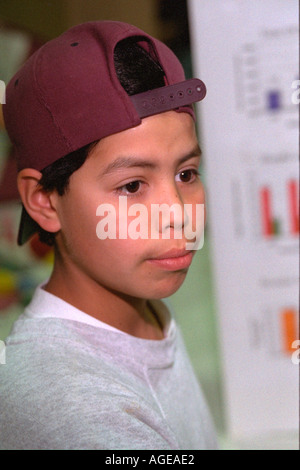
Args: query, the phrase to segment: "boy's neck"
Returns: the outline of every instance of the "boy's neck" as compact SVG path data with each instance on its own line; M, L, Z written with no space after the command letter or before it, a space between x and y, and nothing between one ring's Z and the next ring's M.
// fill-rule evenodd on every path
M122 331L136 337L153 340L160 340L164 338L163 327L159 318L146 299L133 298L110 290L106 288L82 273L65 271L54 266L53 272L48 282L44 288L46 291L58 297L87 314Z

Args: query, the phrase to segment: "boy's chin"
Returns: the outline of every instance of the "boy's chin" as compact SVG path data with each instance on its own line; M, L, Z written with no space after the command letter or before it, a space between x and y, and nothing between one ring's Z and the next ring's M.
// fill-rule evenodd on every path
M176 293L182 285L186 277L187 273L188 270L183 271L185 272L175 273L178 275L176 279L165 283L161 285L157 285L155 290L154 288L153 290L148 297L149 299L158 300L169 297Z

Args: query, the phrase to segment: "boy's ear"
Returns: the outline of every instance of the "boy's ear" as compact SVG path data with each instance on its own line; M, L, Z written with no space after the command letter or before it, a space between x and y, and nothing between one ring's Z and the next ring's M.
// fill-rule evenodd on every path
M53 192L46 192L39 183L42 176L40 172L34 169L23 169L18 174L17 185L18 183L18 189L24 206L27 212L34 221L44 230L54 233L60 230L61 226L59 220L54 204L55 197L53 196Z

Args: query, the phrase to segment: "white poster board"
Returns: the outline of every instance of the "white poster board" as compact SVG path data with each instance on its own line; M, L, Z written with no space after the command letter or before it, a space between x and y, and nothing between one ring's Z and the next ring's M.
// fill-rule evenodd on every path
M207 96L201 105L200 130L203 149L208 205L208 227L211 238L222 358L227 433L234 439L270 439L274 436L294 435L296 444L299 425L299 343L298 322L299 302L299 147L299 58L298 0L188 0L193 66L193 75L202 79L207 85Z

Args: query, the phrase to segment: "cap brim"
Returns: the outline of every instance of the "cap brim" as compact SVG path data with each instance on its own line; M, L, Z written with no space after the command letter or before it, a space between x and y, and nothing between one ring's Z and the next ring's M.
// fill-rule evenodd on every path
M27 242L39 229L39 225L31 218L23 206L22 210L21 219L19 227L18 237L17 242L19 246L21 246Z

